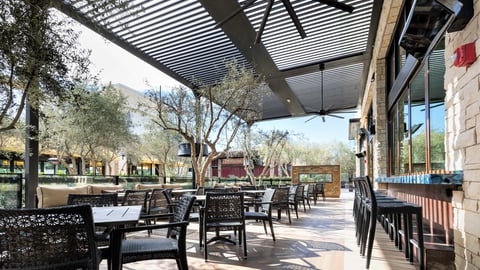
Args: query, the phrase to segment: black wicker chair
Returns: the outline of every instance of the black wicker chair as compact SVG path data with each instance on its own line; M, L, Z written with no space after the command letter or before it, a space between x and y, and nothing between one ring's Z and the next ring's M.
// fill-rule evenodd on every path
M168 190L166 189L153 189L148 200L148 209L147 213L150 215L155 214L163 214L167 213L172 212L172 199Z
M93 207L97 207L114 206L118 204L118 194L116 193L105 193L103 194L70 194L68 195L67 204L70 205L74 205L87 204Z
M304 189L304 185L295 185L290 188L289 199L289 204L291 208L295 211L296 216L297 220L299 218L298 213L298 208L299 204L303 202L304 210L305 208L305 206L303 198Z
M273 241L275 241L275 237L273 228L272 215L271 211L272 209L272 200L275 193L275 189L266 189L260 202L254 202L255 206L256 205L254 213L249 211L245 212L245 220L261 220L264 226L265 234L267 234L266 222L268 220L270 228Z
M319 194L320 195L321 195L324 202L326 199L324 185L323 183L316 183L315 185L314 194L314 198L313 196L314 201L314 205L316 205Z
M212 193L223 193L228 192L227 189L222 187L223 188L218 187L212 188L208 187L204 187L203 189L204 195L209 192Z
M143 211L147 212L147 205L149 190L126 190L123 198L122 205L142 205L144 209L143 210Z
M289 224L291 224L290 208L289 203L289 187L277 187L273 198L272 209L277 210L277 219L280 220L281 218L281 211L284 210L286 211L289 220Z
M207 192L206 197L205 204L201 211L200 246L204 248L204 253L205 261L207 261L208 255L208 243L220 240L236 244L236 243L229 238L220 235L219 230L234 230L239 232L239 245L243 245L243 249L244 257L247 258L246 233L245 226L244 203L244 192L233 192L219 193ZM207 240L207 232L214 231L216 232L216 236ZM205 243L203 246L203 239Z
M173 213L174 204L172 201L170 190L166 189L152 189L149 196L148 200L147 211L147 215L165 214L169 213ZM144 220L147 225L156 224L157 220L166 218L162 217L158 218L147 218L143 217L140 219ZM149 230L149 235L151 232Z
M125 194L123 198L122 205L126 206L127 205L142 205L141 219L142 217L146 215L148 210L147 206L149 190L126 190Z
M87 205L70 206L46 208L12 210L0 209L0 269L62 269L66 270L77 269L98 269L100 260L94 236L94 225L91 207Z
M69 194L67 200L67 205L82 205L86 204L95 207L99 207L116 206L118 203L118 193L105 193L103 194ZM96 226L97 230L95 234L98 247L99 246L109 246L109 237L110 233L113 228L111 227L100 226Z
M164 224L149 225L130 228L120 228L112 230L110 254L110 259L111 269L116 270L121 270L123 264L132 262L156 259L176 259L178 269L183 270L188 270L186 250L186 233L189 216L195 198L191 196L182 196L176 204L173 213L165 214L149 215L150 218L164 217L169 216L171 222ZM167 237L163 238L154 237L144 238L135 238L125 237L125 233L154 230L159 229L168 229Z
M309 207L310 210L311 208L311 206L310 201L315 199L314 198L315 194L314 195L315 188L315 184L313 183L311 183L307 185L304 191L304 197Z

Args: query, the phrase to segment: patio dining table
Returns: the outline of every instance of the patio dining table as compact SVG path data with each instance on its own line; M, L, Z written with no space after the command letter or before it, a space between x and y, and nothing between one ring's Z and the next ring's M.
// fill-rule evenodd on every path
M100 207L92 207L93 218L95 225L104 225L111 226L129 224L136 224L139 220L142 208L142 205L130 205L128 206L122 206Z
M171 192L172 196L173 194L177 195L181 195L187 193L194 193L198 190L196 189L172 189Z
M196 199L196 201L203 203L206 199L206 195L194 195ZM250 196L244 196L244 200L246 201L249 200L253 200L254 198Z
M260 198L265 192L265 190L241 190L241 192L242 192L248 196L252 196L256 198Z

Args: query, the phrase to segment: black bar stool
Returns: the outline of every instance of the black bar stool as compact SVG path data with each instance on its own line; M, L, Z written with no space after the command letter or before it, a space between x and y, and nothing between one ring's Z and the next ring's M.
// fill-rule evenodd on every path
M361 205L355 207L364 212L359 213L359 220L355 222L358 226L357 231L357 243L360 243L360 251L362 256L366 254L366 268L369 268L372 252L377 220L381 217L391 217L389 223L393 224L396 242L401 249L401 241L398 234L400 226L400 220L402 217L404 221L405 239L405 254L412 264L414 257L413 246L418 247L419 270L424 270L424 261L423 224L422 207L418 205L405 202L385 197L378 200L373 190L372 184L367 177L355 178L355 183L360 185L359 191L363 193ZM416 219L417 239L413 239L413 214ZM391 225L383 225L389 227Z

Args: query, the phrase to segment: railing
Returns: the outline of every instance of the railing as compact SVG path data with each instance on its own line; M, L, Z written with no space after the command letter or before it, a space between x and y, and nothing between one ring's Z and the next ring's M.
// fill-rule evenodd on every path
M0 173L0 208L6 208L10 209L17 208L21 208L23 203L22 190L23 192L23 181L22 174Z
M39 185L48 185L71 186L90 184L110 184L121 185L126 189L134 189L135 185L141 183L145 184L168 183L180 184L185 188L192 188L192 177L173 177L167 178L155 176L121 176L109 175L105 176L99 175L83 175L79 176L63 175L39 175ZM24 196L25 192L24 185L24 180L22 174L8 173L2 173L0 176L0 208L21 208L24 204ZM251 183L247 178L207 178L205 181L205 186L214 186L218 183L230 184L234 185L244 183ZM256 185L275 186L286 185L291 184L291 178L264 178L266 179L256 180Z

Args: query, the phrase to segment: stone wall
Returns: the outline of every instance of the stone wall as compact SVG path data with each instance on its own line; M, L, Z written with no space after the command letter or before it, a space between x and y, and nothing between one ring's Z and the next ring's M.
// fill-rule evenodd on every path
M480 64L478 60L471 67L455 67L451 58L456 48L466 43L475 42L477 57L480 51L479 30L480 21L478 17L480 10L480 1L474 1L474 6L475 15L464 30L452 33L446 34L446 50L445 54L446 60L445 89L447 89L445 102L446 114L446 132L445 136L446 160L446 170L463 170L464 176L463 191L454 191L453 198L454 220L455 263L457 269L467 269L471 270L480 269L480 142L479 138L480 130L480 97L479 86Z
M464 178L463 191L454 191L452 201L454 221L453 225L455 248L455 262L457 270L480 270L480 109L480 61L475 62L471 67L454 67L451 57L458 46L475 41L478 57L480 50L479 31L480 23L479 17L480 9L480 1L474 1L474 16L464 30L446 34L445 62L446 66L445 83L446 94L445 103L446 115L445 134L446 170L452 171L463 170ZM381 108L381 99L385 97L382 87L381 82L377 80L373 83L367 82L366 90L362 102L362 121L364 125L369 107L373 106L377 130L377 134L374 138L373 156L373 164L367 164L373 167L373 176L383 176L387 163L385 159L387 152L386 141L378 135L383 136L382 130L385 126ZM376 72L376 78L383 79L377 75L383 75L386 53L391 40L398 18L398 14L402 7L403 0L384 1L382 15L380 19L370 66L370 77Z
M395 31L395 26L403 4L403 0L391 0L383 2L382 11L376 36L375 45L372 52L372 58L368 78L375 78L372 80L368 80L362 103L362 112L361 119L362 127L367 128L367 118L370 106L373 108L373 115L376 129L373 138L373 147L372 152L367 155L373 157L371 163L361 164L361 160L357 160L357 167L356 176L360 175L360 166L366 166L365 172L367 175L369 171L373 171L373 179L387 175L387 160L388 156L387 141L387 136L386 91L386 63L385 59ZM361 151L358 147L357 151Z

